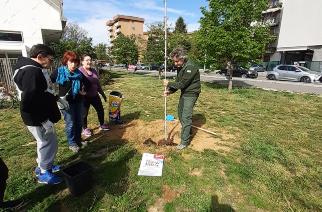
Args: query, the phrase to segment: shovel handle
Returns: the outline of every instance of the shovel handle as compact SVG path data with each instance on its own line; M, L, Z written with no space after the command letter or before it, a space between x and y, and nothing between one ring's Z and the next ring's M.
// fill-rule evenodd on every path
M217 134L208 130L198 127L194 125L192 125L192 127L203 131L213 135L217 135Z

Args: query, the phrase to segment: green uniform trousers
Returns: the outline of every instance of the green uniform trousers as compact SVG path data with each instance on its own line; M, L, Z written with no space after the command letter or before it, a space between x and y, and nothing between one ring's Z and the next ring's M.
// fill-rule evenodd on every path
M179 100L178 109L178 116L182 127L181 132L181 144L185 145L189 145L191 136L192 119L193 109L194 106L198 98L198 96L181 96Z

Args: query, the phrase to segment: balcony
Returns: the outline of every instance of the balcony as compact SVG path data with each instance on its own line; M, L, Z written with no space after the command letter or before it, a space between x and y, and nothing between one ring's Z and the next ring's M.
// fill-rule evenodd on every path
M277 7L275 8L270 8L264 11L262 11L262 14L273 13L280 11L282 8L281 7Z
M264 20L264 23L272 27L277 26L278 26L280 21L276 18L271 18Z
M283 5L283 3L281 1L277 0L271 0L269 4L268 5L268 9L264 11L262 11L262 14L270 13L274 13L280 11L282 9Z
M122 26L118 23L120 22L118 22L114 24L114 27L117 29L121 27Z
M275 8L280 7L281 8L283 4L284 3L280 0L271 0L271 2L269 4L269 8Z

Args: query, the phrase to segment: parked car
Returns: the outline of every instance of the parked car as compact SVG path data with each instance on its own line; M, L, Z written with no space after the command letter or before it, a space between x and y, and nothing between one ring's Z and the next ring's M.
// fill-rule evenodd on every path
M283 80L298 81L302 82L309 83L321 80L321 74L316 72L314 72L307 68L301 66L293 65L277 65L272 71L268 71L267 74L267 79L272 80Z
M160 66L156 64L152 64L150 65L149 66L149 70L157 70L161 67Z
M167 72L175 72L176 71L176 67L175 69L174 65L170 64L167 64ZM164 65L163 63L160 67L160 69L163 73L164 69Z
M138 70L138 69L137 65L130 64L129 66L128 64L128 70L130 70L134 71Z
M264 72L265 70L264 66L260 64L253 64L249 69L250 71L254 71L254 70L258 72Z
M117 68L126 68L126 64L115 64L114 67Z
M242 67L238 67L234 70L233 71L233 77L251 78L257 78L258 76L258 74L256 70L248 70ZM230 75L229 74L228 72L227 74L227 69L223 69L216 73L226 76Z
M142 64L137 64L137 70L148 70L149 69L148 65L141 63Z

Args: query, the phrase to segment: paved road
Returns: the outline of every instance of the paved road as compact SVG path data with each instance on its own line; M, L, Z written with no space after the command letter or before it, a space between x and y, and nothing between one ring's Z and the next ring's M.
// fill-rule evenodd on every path
M261 88L266 90L283 91L299 93L308 93L313 94L322 95L322 83L319 82L315 83L303 83L299 82L279 81L275 81L267 80L264 73L259 73L259 77L256 79L241 78L233 77L233 85L237 86L246 87L254 87ZM218 83L216 84L228 85L228 80L224 77L220 75L212 73L208 74L204 73L201 73L201 80L205 82ZM154 76L158 76L158 71L147 71L139 70L134 73L141 74L145 74ZM167 77L171 78L177 75L172 72L167 72Z
M236 84L234 85L245 87L254 87L261 88L267 90L283 91L301 93L308 93L313 94L322 95L322 83L319 82L315 83L290 82L288 81L276 81L268 80L264 77L258 76L260 77L256 79L240 78L236 78L238 77L233 78L233 85ZM201 77L202 81L209 82L217 83L219 84L228 85L228 80L224 77L219 75L211 74L201 74Z

